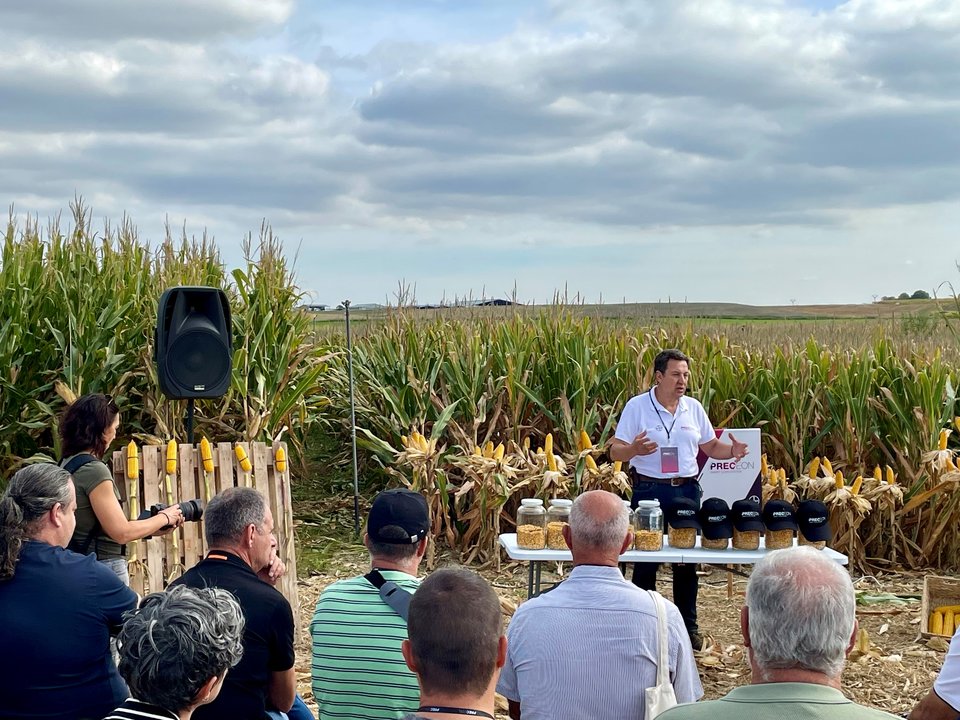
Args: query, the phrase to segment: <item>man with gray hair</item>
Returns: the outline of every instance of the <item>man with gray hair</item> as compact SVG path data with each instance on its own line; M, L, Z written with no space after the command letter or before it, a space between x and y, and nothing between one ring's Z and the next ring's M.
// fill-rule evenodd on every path
M103 720L188 720L195 709L216 699L229 669L237 664L243 653L241 641L244 623L242 611L232 594L222 589L195 589L179 585L165 592L153 593L144 599L139 609L128 613L118 640L120 660L119 670L133 695Z
M634 542L626 507L618 496L600 489L582 494L575 501L563 536L573 555L573 569L566 580L554 589L521 604L509 625L507 659L496 689L508 699L510 716L514 720L547 720L596 717L644 719L646 689L656 685L659 648L658 622L655 602L649 593L625 580L618 567L618 557ZM694 702L703 695L692 649L683 621L675 605L667 602L669 674L678 702Z
M225 489L210 500L204 514L205 536L209 550L205 558L172 584L196 588L216 587L229 591L236 597L245 616L242 660L228 675L218 699L197 709L193 716L199 720L219 718L262 720L269 713L287 713L294 705L296 690L294 667L294 621L289 601L273 587L285 568L276 555L277 540L273 534L274 522L271 510L260 492L253 488L236 487Z
M881 720L895 717L883 711L858 705L845 697L840 690L840 677L847 655L854 645L858 629L855 613L855 593L847 571L817 550L806 546L772 552L756 565L748 583L746 605L741 609L740 625L752 672L752 685L736 688L719 700L672 708L661 714L657 720L759 720L774 717L844 720Z

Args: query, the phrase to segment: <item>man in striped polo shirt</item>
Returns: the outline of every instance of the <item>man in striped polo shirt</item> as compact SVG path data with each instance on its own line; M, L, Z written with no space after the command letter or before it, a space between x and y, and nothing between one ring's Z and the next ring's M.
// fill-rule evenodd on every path
M319 598L311 624L313 694L318 706L320 720L347 718L358 720L396 720L419 707L419 687L416 676L407 668L400 648L407 635L406 620L381 598L380 592L370 579L395 583L403 591L413 593L418 586L417 573L427 545L430 522L428 507L422 494L399 488L379 493L371 508L363 541L371 556L372 574L339 581L326 588Z

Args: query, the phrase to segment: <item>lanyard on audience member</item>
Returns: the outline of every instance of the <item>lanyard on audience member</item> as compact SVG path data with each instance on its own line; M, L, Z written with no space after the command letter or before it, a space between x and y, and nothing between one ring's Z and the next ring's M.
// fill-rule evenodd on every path
M495 720L494 716L484 711L480 710L471 709L440 706L427 706L425 705L418 708L417 712L443 713L448 714L455 714L471 716L489 718L489 720Z
M654 393L654 389L650 389L648 396L651 404L655 410L662 425L663 425L667 438L668 443L670 440L671 433L676 423L680 410L680 403L678 399L676 413L673 417L673 423L667 428L660 411L653 399Z

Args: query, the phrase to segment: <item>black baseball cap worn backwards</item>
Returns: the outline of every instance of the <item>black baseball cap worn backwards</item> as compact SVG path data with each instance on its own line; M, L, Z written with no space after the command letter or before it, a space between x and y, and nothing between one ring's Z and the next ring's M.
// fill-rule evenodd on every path
M790 503L783 500L770 500L763 506L762 515L763 521L767 530L777 531L782 530L797 530L797 525L793 507Z
M703 536L711 540L718 540L732 537L733 531L729 506L726 501L721 498L709 498L702 503L699 514L699 519Z
M761 517L760 504L758 502L747 499L742 499L734 502L731 508L731 517L734 528L739 532L762 531L764 527Z
M800 531L807 540L815 542L822 541L829 541L832 535L832 531L829 521L828 509L824 503L816 500L806 500L799 504L796 513L797 523Z
M698 507L696 501L688 498L678 497L673 500L667 505L666 512L666 518L669 526L677 529L688 528L700 529L700 523L698 517Z
M383 491L374 499L368 518L367 533L371 541L390 544L415 544L426 537L430 528L429 512L426 500L420 493L401 488ZM405 533L405 537L381 537L380 532L388 526L399 528Z

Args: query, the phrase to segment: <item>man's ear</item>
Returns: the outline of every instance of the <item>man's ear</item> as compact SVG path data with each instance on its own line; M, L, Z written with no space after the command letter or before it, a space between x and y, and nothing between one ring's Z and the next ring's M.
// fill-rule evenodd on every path
M194 706L198 706L207 702L211 695L216 689L218 684L221 682L225 675L226 674L219 676L215 675L208 679L201 687L194 698L193 703Z
M59 528L63 526L64 505L58 502L53 505L48 512L49 520L53 526Z
M562 535L566 545L567 545L568 549L573 550L572 535L569 524L565 523L562 528Z
M370 545L370 542L368 533L364 532L363 539L363 544L365 548L369 549Z
M418 542L416 554L417 556L422 558L426 552L429 542L429 536L425 536L423 539Z
M634 533L632 530L628 530L621 547L620 552L621 555L628 550L631 549L634 543Z
M505 635L501 635L498 642L498 650L496 666L498 668L504 667L506 661L508 644L507 638Z
M401 652L408 669L415 674L418 672L414 657L413 656L411 644L409 639L403 639L401 646Z
M845 656L849 654L852 650L856 644L858 634L859 626L859 622L856 618L855 620L852 633L845 651Z

